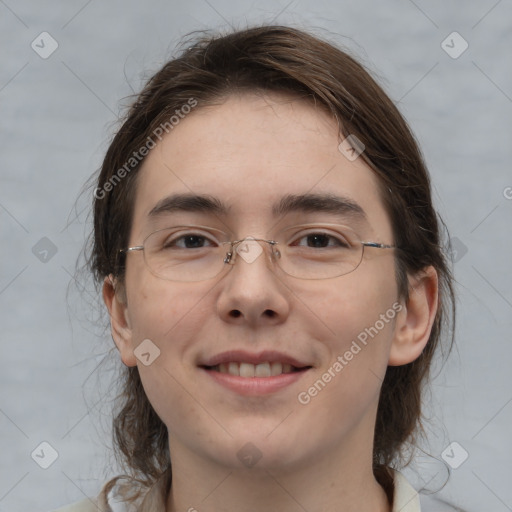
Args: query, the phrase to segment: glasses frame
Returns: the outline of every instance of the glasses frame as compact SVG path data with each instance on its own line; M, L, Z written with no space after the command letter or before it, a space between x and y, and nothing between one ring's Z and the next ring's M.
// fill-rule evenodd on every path
M357 240L362 246L361 257L357 265L350 271L337 276L316 278L300 277L290 274L283 269L277 262L282 253L276 247L280 243L274 240L270 240L248 236L238 240L222 242L219 244L231 246L226 253L223 259L223 263L233 266L236 262L236 251L235 247L246 241L264 242L270 246L272 259L276 260L276 265L287 275L294 278L304 280L319 280L332 279L350 274L357 269L363 260L365 247L381 249L398 249L397 246L383 243L368 241L361 241L353 229L342 224L323 224L320 226L317 224L294 225L293 228L324 227L335 226L348 228L356 236ZM166 227L155 231L146 236L142 244L119 250L119 253L126 254L132 252L145 251L146 241L156 233L171 229L171 227ZM165 278L157 274L149 265L144 254L144 262L152 274L159 278L167 281L182 282L199 282L214 278L221 274L223 269L213 276L205 279L190 281L181 281ZM185 225L183 226L172 226L172 228L195 228L211 230L214 229L220 233L227 234L219 230L209 227L197 225Z

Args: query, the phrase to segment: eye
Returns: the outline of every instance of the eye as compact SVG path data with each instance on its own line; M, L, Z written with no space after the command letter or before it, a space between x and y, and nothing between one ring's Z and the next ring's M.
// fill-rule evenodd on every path
M322 232L311 232L296 239L291 245L295 246L319 249L332 247L337 248L350 248L351 244L341 234L336 236Z
M218 244L206 236L201 234L195 233L186 233L179 236L175 234L169 237L164 241L162 245L162 249L198 249L206 247L214 247Z

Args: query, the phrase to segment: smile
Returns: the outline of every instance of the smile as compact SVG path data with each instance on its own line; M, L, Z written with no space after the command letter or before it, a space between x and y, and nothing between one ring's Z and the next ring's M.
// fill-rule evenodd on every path
M301 360L289 354L272 350L265 350L258 353L254 353L244 350L230 350L199 361L198 366L210 380L238 394L245 395L261 395L273 393L298 381L313 367L308 360Z
M254 364L243 362L231 362L227 363L223 363L210 367L204 367L207 369L218 372L222 374L227 374L235 376L239 376L244 378L265 377L277 376L283 374L287 374L301 371L310 367L299 368L287 363L275 362L265 362L258 364Z

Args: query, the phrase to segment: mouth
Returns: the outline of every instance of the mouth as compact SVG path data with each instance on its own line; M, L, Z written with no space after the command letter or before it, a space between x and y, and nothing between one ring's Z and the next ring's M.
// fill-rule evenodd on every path
M199 363L199 367L212 381L237 394L249 396L264 395L275 393L298 382L313 366L288 355L278 352L269 350L256 354L241 350L232 350L212 357Z
M262 363L256 364L245 362L232 361L211 366L203 365L201 367L207 370L244 378L261 378L279 376L279 375L299 372L303 372L311 368L311 366L306 366L298 367L291 364L277 361L272 362L268 361Z

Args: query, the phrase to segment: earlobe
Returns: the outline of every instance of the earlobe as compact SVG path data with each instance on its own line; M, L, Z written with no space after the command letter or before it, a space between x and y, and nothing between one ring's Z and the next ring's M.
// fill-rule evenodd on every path
M438 306L438 277L435 268L431 266L424 269L414 277L409 277L409 298L397 318L395 334L391 347L388 365L393 366L398 366L410 363L418 358L428 342Z
M121 299L119 290L116 290L116 279L111 274L105 278L103 286L103 298L106 306L109 312L111 327L111 331L112 337L118 349L124 364L129 367L136 366L136 359L133 353L132 342L132 330L130 324L126 301Z

